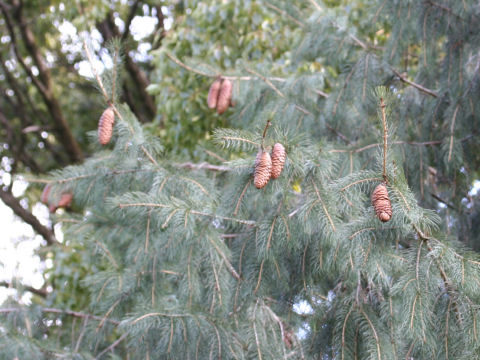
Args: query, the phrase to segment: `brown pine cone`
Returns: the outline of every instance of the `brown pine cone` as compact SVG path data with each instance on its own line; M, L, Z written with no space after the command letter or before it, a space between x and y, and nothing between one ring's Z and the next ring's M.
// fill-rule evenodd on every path
M372 203L374 207L375 212L377 216L382 222L386 222L390 220L392 216L392 209L391 204L388 193L385 183L380 183L374 190L371 196Z
M98 135L99 141L102 145L106 145L110 140L112 136L115 117L114 112L112 107L108 107L102 114L99 120L98 127Z
M73 193L69 192L64 192L66 193L62 193L60 198L58 202L55 204L50 204L49 209L51 213L54 213L58 208L62 207L66 208L70 206L72 202L73 198Z
M40 201L44 204L48 204L50 191L51 191L51 184L47 184L44 188L42 193L41 196Z
M271 157L272 161L272 168L271 177L275 179L279 177L283 169L285 163L286 157L286 153L285 149L283 145L279 143L276 143L273 148Z
M256 158L255 162L254 179L254 184L256 188L260 189L264 187L268 182L271 176L272 165L272 161L270 155L267 151L259 151Z
M228 108L229 108L231 99L232 99L233 85L230 80L226 79L224 79L221 85L218 96L217 101L217 113L220 114L224 113Z
M207 104L210 109L216 108L217 106L217 101L220 89L222 83L222 79L221 78L217 78L212 84L209 90L207 101Z

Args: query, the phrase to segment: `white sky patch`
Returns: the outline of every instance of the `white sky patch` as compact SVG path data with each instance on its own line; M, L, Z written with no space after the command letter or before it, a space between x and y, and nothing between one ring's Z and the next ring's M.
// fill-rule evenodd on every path
M469 191L469 195L472 196L476 196L478 193L480 189L480 180L475 180L473 183L472 189Z
M41 288L43 284L43 272L46 266L35 252L41 245L44 241L42 237L35 234L32 228L14 215L11 209L4 205L0 207L0 226L6 233L10 241L4 241L0 242L0 281L5 281L10 282L14 279L18 279L22 284L32 286L36 288ZM4 302L9 295L14 296L17 292L12 289L0 288L0 303ZM39 214L42 210L33 212L39 218L41 222L47 224L48 218ZM31 298L31 294L26 293L20 300L24 303L28 304ZM44 208L43 214L48 213L44 205L39 205Z
M130 31L134 39L138 41L152 34L158 21L156 18L149 16L135 16L132 20L130 27Z
M293 311L294 311L299 314L311 314L313 313L313 309L310 305L306 300L301 300L293 305Z

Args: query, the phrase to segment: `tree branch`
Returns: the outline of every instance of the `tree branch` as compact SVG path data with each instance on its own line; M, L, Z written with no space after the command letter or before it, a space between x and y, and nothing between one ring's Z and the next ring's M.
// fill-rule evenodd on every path
M429 89L421 85L409 80L403 75L398 72L398 71L391 67L392 72L403 82L412 86L425 93L434 97L438 97L438 94L432 90Z
M0 286L3 287L14 289L18 291L21 290L25 290L39 296L43 298L46 298L48 294L46 290L42 288L43 289L37 289L31 286L21 284L19 285L15 284L5 281L0 281Z
M20 203L18 199L14 197L12 193L4 190L0 188L0 198L6 205L12 209L15 214L28 224L39 234L46 240L49 245L56 245L60 244L56 239L53 231L47 227L41 224L39 220L29 211L24 208Z
M82 318L92 319L100 321L104 320L104 321L115 325L119 325L120 321L109 319L105 319L99 316L79 312L70 310L65 310L54 308L41 308L41 311L47 313L63 314L75 317ZM6 313L19 312L23 310L20 308L0 308L0 313Z
M232 169L226 166L221 166L210 164L206 162L199 163L185 162L186 163L182 163L174 164L175 167L192 169L193 170L203 170L201 169L216 171L222 172L225 171L229 171Z

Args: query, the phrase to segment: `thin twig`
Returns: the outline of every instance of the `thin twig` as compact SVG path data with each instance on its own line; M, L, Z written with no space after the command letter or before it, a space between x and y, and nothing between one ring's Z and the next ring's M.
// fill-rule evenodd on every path
M262 80L274 90L280 97L285 98L285 96L269 79L262 75L252 69L246 68L246 71L254 75Z
M222 172L227 171L231 171L231 168L230 168L226 166L221 166L210 164L206 162L199 163L185 162L186 163L182 163L174 164L175 167L184 168L195 170L208 170Z
M105 349L97 355L96 360L100 359L104 354L113 349L128 336L128 333L124 333L122 336Z
M438 94L432 90L429 89L425 87L410 80L393 68L391 68L392 72L403 82L410 85L423 92L434 97L438 97Z
M241 280L241 278L239 274L237 272L224 253L210 237L209 239L210 241L215 248L216 250L225 262L227 268L230 272L237 280Z
M459 109L460 104L458 104L455 109L454 112L452 119L452 122L450 132L451 132L450 136L450 140L448 158L448 162L450 162L452 156L453 148L454 134L454 130L456 119L457 113Z
M329 221L333 231L334 233L336 230L336 229L332 219L321 197L318 189L314 181L312 179L312 183L313 185L318 198L318 199L322 205L324 211Z
M387 149L388 143L387 145L388 136L386 118L386 113L385 108L386 106L383 98L380 98L380 105L382 116L382 122L384 135L383 136L383 141L384 139L383 146L383 169L382 176L385 182L387 182L386 165Z

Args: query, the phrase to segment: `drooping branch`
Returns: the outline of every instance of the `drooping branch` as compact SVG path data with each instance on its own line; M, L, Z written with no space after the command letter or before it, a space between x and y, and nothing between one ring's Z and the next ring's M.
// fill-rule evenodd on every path
M15 214L28 224L39 234L46 240L49 245L56 245L60 244L56 238L53 231L47 227L41 224L39 220L32 213L26 209L21 205L19 200L10 192L0 189L0 199L8 206L12 209Z

